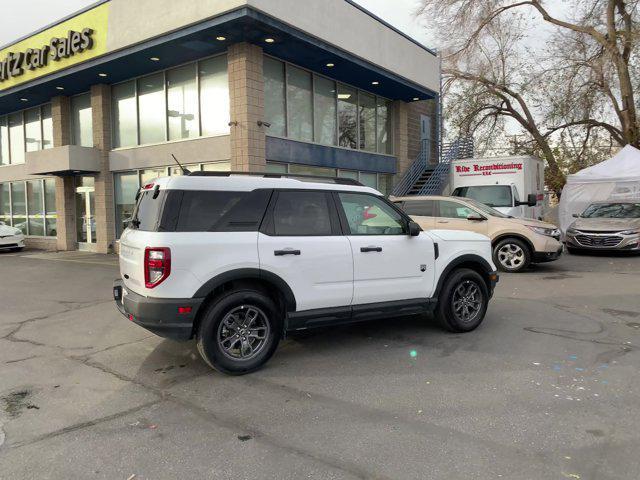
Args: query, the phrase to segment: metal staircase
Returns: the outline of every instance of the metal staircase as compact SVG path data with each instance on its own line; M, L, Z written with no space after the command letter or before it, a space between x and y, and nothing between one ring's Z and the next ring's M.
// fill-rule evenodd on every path
M438 195L442 193L448 182L451 162L456 159L473 157L473 138L468 137L458 139L452 143L443 145L441 161L435 165L429 165L428 159L430 146L428 142L423 142L421 151L417 158L393 190L392 195L396 196L417 195Z

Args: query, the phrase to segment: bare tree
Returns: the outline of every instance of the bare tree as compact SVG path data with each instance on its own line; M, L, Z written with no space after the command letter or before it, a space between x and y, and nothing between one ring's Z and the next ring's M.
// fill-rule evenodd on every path
M594 140L610 140L619 145L631 144L640 147L640 125L637 115L634 87L638 82L637 47L638 39L637 0L574 0L570 1L571 19L555 17L541 0L424 0L418 13L431 20L443 38L445 87L448 111L457 119L452 123L460 130L483 130L483 138L488 139L497 132L504 132L504 126L515 123L528 135L531 151L535 150L547 161L550 185L557 189L563 185L567 162L558 162L558 145L565 145L568 138L583 145L583 150L593 144ZM554 29L545 48L527 45L526 32L533 28Z

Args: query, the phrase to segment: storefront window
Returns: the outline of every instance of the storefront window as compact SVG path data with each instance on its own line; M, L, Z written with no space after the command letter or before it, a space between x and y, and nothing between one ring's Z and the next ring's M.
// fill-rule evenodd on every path
M339 170L338 175L338 177L343 178L347 178L352 179L358 181L359 177L359 175L357 171L342 170Z
M267 162L265 171L267 172L265 173L282 174L286 174L287 172L287 164L270 162Z
M140 171L140 185L143 186L149 183L158 178L162 177L166 175L166 171L163 167L158 169L146 169Z
M373 189L377 188L377 174L373 173L361 172L360 175L359 182L368 187L375 188Z
M229 88L227 68L227 57L224 55L208 59L198 63L200 72L200 109L202 120L202 136L222 135L229 134L230 108Z
M25 131L26 151L29 152L37 151L42 149L41 123L40 114L40 108L35 108L24 111Z
M359 92L359 116L360 134L359 138L360 142L360 149L372 152L376 152L376 97L372 95L363 92Z
M57 220L56 197L55 195L56 191L56 181L52 178L44 179L45 195L45 203L46 225L46 236L57 236Z
M85 147L93 147L93 132L91 98L89 93L71 97L71 112L72 140L73 144Z
M113 126L114 133L113 140L115 148L132 146L137 144L137 118L136 95L136 88L134 80L123 84L115 85L112 89L112 104Z
M2 222L6 225L11 225L10 195L10 184L4 183L0 185L0 222Z
M3 117L0 117L0 165L9 165L9 137L7 121L7 116Z
M137 85L138 97L139 125L140 145L164 142L166 139L166 125L165 116L166 112L164 86L164 75L161 73L140 78Z
M216 163L203 164L202 167L202 171L210 171L214 172L221 171L230 171L230 162L214 162Z
M43 149L53 148L53 131L52 112L50 103L42 106L42 130L43 138L42 145Z
M271 125L268 130L268 134L285 137L286 133L286 112L285 89L284 63L268 57L264 57L265 106L265 120Z
M308 175L330 177L336 177L336 170L334 169L296 164L289 164L289 173L293 174L302 175Z
M116 229L117 237L119 238L131 217L135 206L135 197L139 187L137 172L117 173L114 177L115 189L115 203Z
M338 129L339 140L338 144L343 147L357 149L357 125L358 121L357 108L357 90L339 83L338 90Z
M314 138L315 142L328 145L336 145L336 124L337 120L336 113L336 85L334 81L318 76L314 76Z
M378 98L377 111L377 140L378 144L377 149L378 153L393 154L393 142L391 108L391 102L384 99Z
M288 137L294 139L308 142L313 141L312 85L311 74L308 72L292 66L287 66L287 99L288 121Z
M44 198L43 195L43 183L41 180L27 181L28 216L29 234L37 236L44 236L45 228L45 221L43 207Z
M169 124L169 140L175 140L199 137L198 99L196 77L196 64L190 64L167 72L168 126Z
M27 234L27 220L25 196L25 184L22 182L16 182L11 184L12 214L13 212L13 226L20 229L25 234Z
M387 174L378 174L378 190L386 196L391 195L393 188L393 175Z
M15 164L20 164L25 162L25 145L24 136L23 113L20 112L9 115L8 120L10 144L10 163Z

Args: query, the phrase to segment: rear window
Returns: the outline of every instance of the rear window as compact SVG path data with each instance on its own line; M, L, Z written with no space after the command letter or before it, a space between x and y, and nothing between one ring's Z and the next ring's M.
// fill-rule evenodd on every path
M129 224L130 228L146 231L156 231L158 228L159 219L167 192L153 189L141 192Z
M434 216L434 201L430 200L424 200L420 201L408 201L404 202L400 205L404 212L409 215L430 217Z
M256 190L251 192L207 191L172 191L163 216L162 231L196 232L213 231L219 232L228 231L257 231L264 215L271 194L270 190Z
M492 185L488 185L486 186L481 186L459 187L454 190L452 196L470 198L491 207L513 207L513 201L510 186Z

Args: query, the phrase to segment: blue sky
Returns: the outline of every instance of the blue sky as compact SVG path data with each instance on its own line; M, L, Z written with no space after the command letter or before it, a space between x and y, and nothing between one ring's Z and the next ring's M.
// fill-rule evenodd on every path
M95 2L95 0L7 0L2 2L3 14L0 23L0 46L11 42L82 8ZM429 46L429 36L425 29L421 27L412 15L418 0L356 0L363 6L406 33Z

